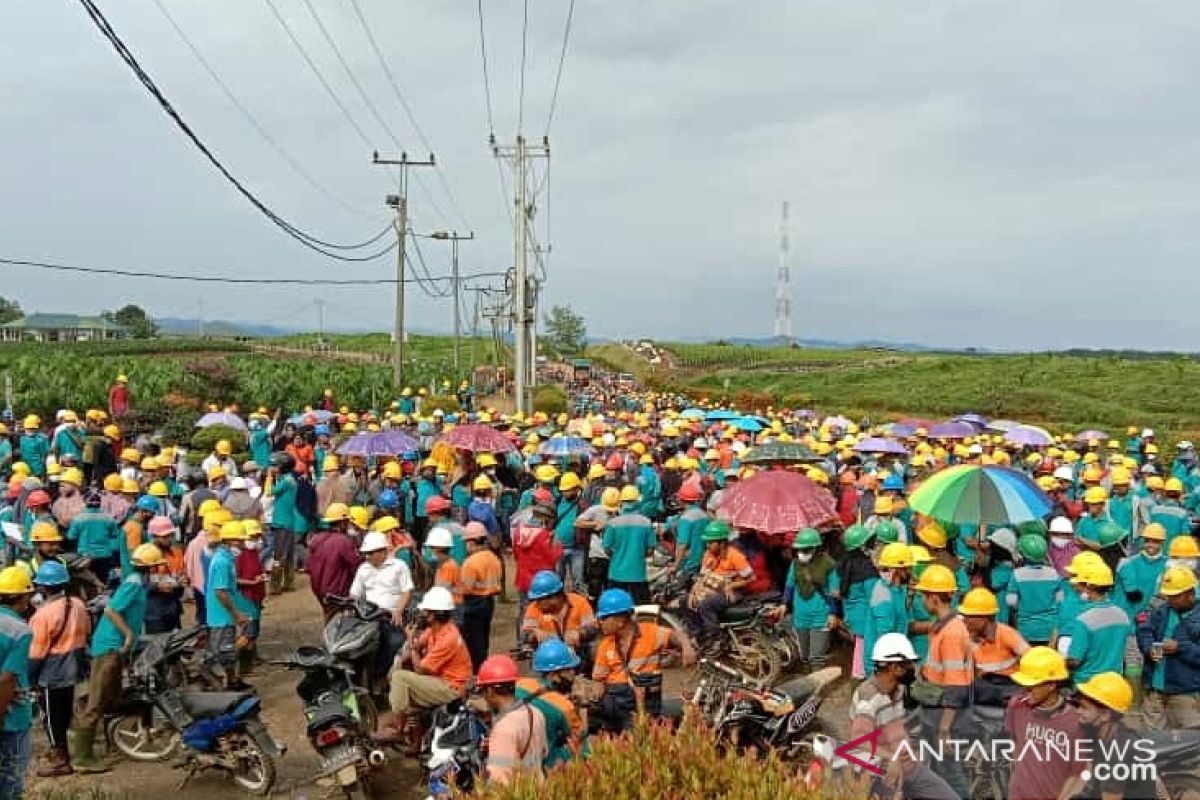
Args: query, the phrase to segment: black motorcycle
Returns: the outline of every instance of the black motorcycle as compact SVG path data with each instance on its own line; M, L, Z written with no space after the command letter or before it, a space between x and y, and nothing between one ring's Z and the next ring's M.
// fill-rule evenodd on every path
M326 624L322 636L324 649L335 661L349 669L353 677L354 685L364 690L372 697L381 697L386 694L383 676L377 675L376 662L379 649L382 645L382 625L391 619L391 613L366 600L332 596L326 599L326 605L338 609Z
M433 710L430 714L422 746L421 761L428 773L427 782L430 799L450 796L453 787L463 793L470 793L485 770L484 743L488 729L483 719L459 699Z
M332 776L335 783L350 800L370 798L370 779L372 771L382 766L386 759L385 754L372 746L370 737L375 725L375 712L373 704L363 689L354 686L349 668L320 647L305 646L299 648L284 661L272 662L305 673L296 690L303 703L307 737L320 758L318 778Z
M1158 796L1172 800L1200 797L1200 730L1186 729L1166 731L1148 731L1138 735L1150 741L1155 754L1154 765L1156 771Z
M272 739L259 717L261 699L253 692L226 692L186 691L173 682L172 667L182 661L202 628L174 633L151 641L136 655L113 713L107 720L105 729L108 740L120 753L135 761L161 761L171 756L183 743L185 782L201 770L219 770L246 793L269 795L276 778L275 759L283 755L283 748Z

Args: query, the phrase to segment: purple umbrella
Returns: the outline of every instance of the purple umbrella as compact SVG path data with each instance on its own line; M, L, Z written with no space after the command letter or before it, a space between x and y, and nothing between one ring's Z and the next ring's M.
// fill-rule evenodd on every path
M957 422L963 422L972 425L979 429L987 428L988 420L979 414L972 413L968 413L954 417L952 421Z
M932 427L936 426L936 422L928 420L916 418L907 418L896 423L892 426L891 430L894 435L901 436L912 436L919 429L923 428L927 431Z
M1091 429L1081 432L1076 436L1076 440L1078 443L1085 444L1091 440L1109 440L1109 435L1105 432L1100 430Z
M405 452L419 449L419 444L416 440L400 431L385 431L381 432L364 432L356 434L345 441L337 449L337 454L343 456L360 456L364 457L381 456L398 456Z
M244 432L248 430L245 422L235 414L228 412L212 412L204 414L195 424L195 427L204 428L216 425L223 425L235 428Z
M908 454L906 448L898 442L881 437L868 437L856 444L853 449L859 452L904 455Z
M927 430L929 438L944 439L961 439L974 436L977 432L973 425L963 422L948 422L935 425Z
M1011 444L1022 446L1035 447L1046 446L1052 443L1052 437L1042 429L1028 426L1021 426L1007 431L1004 436L1005 440Z

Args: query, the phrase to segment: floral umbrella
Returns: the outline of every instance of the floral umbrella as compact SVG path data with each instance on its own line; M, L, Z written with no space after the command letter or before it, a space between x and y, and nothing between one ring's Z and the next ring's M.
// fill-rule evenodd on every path
M816 527L836 519L836 509L833 496L810 479L796 472L773 470L759 473L744 481L739 482L727 490L722 505L722 512L731 523L737 526L771 534L794 532L805 527Z
M456 448L476 452L490 452L495 453L511 451L517 449L511 440L494 429L485 425L475 424L457 426L442 436L440 441L444 442Z

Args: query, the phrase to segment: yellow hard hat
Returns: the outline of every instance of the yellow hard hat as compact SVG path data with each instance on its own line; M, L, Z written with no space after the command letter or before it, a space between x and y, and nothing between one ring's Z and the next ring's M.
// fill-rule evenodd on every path
M604 477L606 473L605 466L601 463L594 463L589 469L587 476L589 480L596 480Z
M476 464L481 468L493 467L497 466L497 461L493 454L489 453L482 453L476 457Z
M948 537L946 532L941 525L931 520L917 530L917 538L927 546L934 549L941 549L946 547L948 542Z
M36 429L40 427L41 421L39 416L32 414L27 416L26 416L23 422L23 427L26 429Z
M162 481L153 481L147 489L148 494L155 497L166 497L170 494L166 483Z
M1079 460L1079 455L1077 451L1071 450L1066 450L1062 456L1064 463L1069 464L1073 463Z
M215 446L216 452L221 455L230 455L232 452L232 443L228 440L222 439L217 442Z
M1108 498L1107 490L1099 486L1094 486L1087 489L1084 494L1084 502L1087 504L1100 504L1106 502Z
M383 516L376 520L371 526L371 530L381 533L387 533L399 529L400 525L397 519L392 516Z
M1164 491L1168 493L1182 493L1184 488L1181 480L1175 477L1171 477L1165 481L1164 487Z
M123 373L117 375L116 381L119 383L128 383L128 377Z
M1085 550L1077 553L1072 559L1065 569L1066 573L1074 579L1078 577L1091 566L1104 563L1102 558L1096 552L1089 550Z
M654 461L653 456L647 453L640 455L638 463L641 465L653 465Z
M357 425L353 422L348 421L340 427L342 431L348 433L354 433L357 429Z
M134 550L130 557L134 566L147 567L153 567L161 565L165 560L160 549L155 545L151 543L147 543L139 546Z
M328 523L346 521L349 517L349 508L347 504L336 502L330 504L327 508L323 516L323 521Z
M67 484L73 485L81 488L84 478L82 471L75 467L66 468L62 473L61 482Z
M1141 538L1163 542L1167 537L1165 528L1162 524L1155 522L1150 522L1141 530Z
M214 498L208 498L201 503L198 510L198 515L203 519L208 515L222 508L220 501Z
M122 480L119 474L115 473L111 473L103 479L103 489L110 492L119 492L122 485Z
M1196 588L1197 584L1196 574L1191 569L1184 567L1169 567L1164 572L1159 592L1164 596L1175 596Z
M247 538L253 538L260 537L262 533L262 526L256 519L247 519L242 521L243 527L245 531Z
M932 556L926 547L922 545L910 545L909 549L913 559L914 565L919 564L932 562Z
M910 548L906 544L899 542L893 542L886 545L882 550L879 557L879 568L899 568L912 567L914 563Z
M140 468L143 472L150 471L156 471L160 465L158 459L152 456L146 456L141 461Z
M1163 490L1165 484L1162 478L1156 475L1151 475L1146 480L1146 487L1153 491L1159 491Z
M137 449L132 447L125 447L120 453L119 460L126 462L135 463L139 462L140 455Z
M1018 669L1010 676L1013 681L1022 686L1029 687L1052 681L1060 681L1069 679L1069 674L1064 657L1054 649L1046 646L1036 646L1031 648L1021 657Z
M568 472L561 477L558 486L559 490L564 492L575 489L581 488L582 483L578 475L573 472Z
M1082 481L1089 483L1097 483L1103 479L1103 471L1097 466L1093 464L1084 469L1082 476Z
M210 482L215 480L224 479L227 475L226 471L222 466L218 465L209 469L207 473L207 478Z
M437 469L440 465L435 459L431 458L426 458L421 464L421 469L425 469L430 468Z
M879 496L875 498L874 511L875 515L886 514L892 514L894 511L894 504L891 496Z
M1169 547L1168 554L1168 558L1200 558L1200 549L1195 538L1189 535L1181 535L1175 537L1171 542Z
M121 486L121 494L140 494L141 490L136 480L130 479L123 479Z
M399 480L402 478L402 470L399 463L393 461L385 464L382 470L382 476L384 479Z
M245 540L247 537L244 526L241 521L236 520L232 520L222 524L220 531L220 541L232 541Z
M1088 452L1082 456L1082 463L1086 465L1091 465L1096 464L1099 460L1098 454L1094 452ZM1085 470L1085 477L1087 473Z
M1113 467L1110 473L1111 483L1115 486L1123 486L1131 484L1132 480L1132 475L1129 469L1123 466L1118 467Z
M603 507L611 511L618 510L621 500L621 492L615 487L608 487L602 492L601 499L601 503Z
M40 542L61 542L63 538L58 528L54 523L46 521L38 521L31 526L30 535L30 540L35 543Z
M541 483L553 483L559 476L559 472L557 468L551 465L541 465L536 468L535 474L537 481Z
M971 616L989 616L998 614L999 608L996 595L984 587L977 587L967 592L963 597L958 609L960 614Z
M1090 563L1080 569L1077 576L1078 582L1086 585L1100 587L1111 587L1114 582L1114 578L1111 568L1106 564L1102 562L1100 563Z
M485 475L478 475L472 483L472 490L476 492L485 491L491 491L495 488L493 482ZM564 482L568 479L564 476L563 480ZM578 482L577 477L575 482Z
M1097 703L1122 714L1126 713L1132 705L1133 699L1133 689L1127 680L1121 675L1115 672L1104 672L1094 676L1087 681L1078 685L1077 690L1081 693Z
M957 584L953 573L945 566L938 564L932 564L926 567L915 587L916 591L923 592L952 594L957 591Z
M111 439L119 439L121 436L121 432L118 426L110 424L104 427L102 431L105 436Z
M633 443L630 447L630 451L639 455L640 456L646 454L647 448L642 442L638 441Z
M619 498L621 502L636 502L640 500L640 492L636 486L632 485L627 485L620 490Z
M0 570L0 595L13 596L28 594L32 594L34 590L29 571L20 565L14 565Z
M325 456L322 462L322 472L336 472L340 467L340 461L336 455L331 454Z
M361 506L351 506L348 511L348 515L352 525L357 528L364 530L369 526L370 518L370 513L367 507Z
M1145 445L1145 453L1149 455L1150 454L1158 454L1159 450L1158 446L1153 443L1149 443Z

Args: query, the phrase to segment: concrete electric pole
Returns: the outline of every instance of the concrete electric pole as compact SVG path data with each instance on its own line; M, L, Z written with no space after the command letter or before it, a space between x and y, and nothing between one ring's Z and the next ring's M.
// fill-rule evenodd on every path
M373 155L373 163L377 165L399 166L399 195L387 195L385 203L396 210L397 264L393 356L393 384L395 389L401 389L403 382L404 338L405 270L407 219L407 175L409 167L431 167L436 165L434 156L431 152L427 161L415 161L409 160L406 153L402 151L400 159L381 159L377 151Z
M473 240L474 236L473 231L465 236L460 235L455 231L435 231L430 238L451 242L452 252L452 287L454 334L453 363L455 373L461 380L460 365L461 309L461 287L459 267L459 242Z

